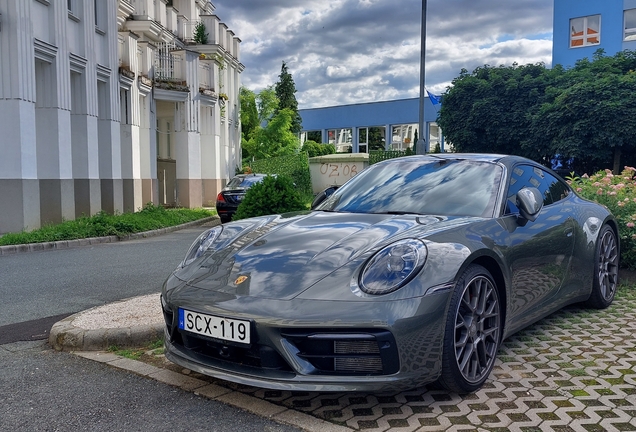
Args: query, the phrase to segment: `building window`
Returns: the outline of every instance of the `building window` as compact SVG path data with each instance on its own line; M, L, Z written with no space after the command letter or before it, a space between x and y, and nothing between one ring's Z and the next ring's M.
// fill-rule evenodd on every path
M629 9L624 11L624 41L636 41L636 9Z
M600 44L600 29L601 19L600 15L594 15L585 17L570 19L570 47L572 48L596 45Z
M106 24L107 13L106 8L107 4L102 0L94 0L94 11L95 27L98 32L103 34L106 30L107 25Z

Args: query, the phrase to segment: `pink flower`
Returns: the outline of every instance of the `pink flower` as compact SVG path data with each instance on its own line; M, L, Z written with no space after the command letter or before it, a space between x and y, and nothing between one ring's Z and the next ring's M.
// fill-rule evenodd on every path
M590 177L585 173L585 174L582 175L582 178L586 178L586 179Z
M599 187L597 186L601 186L601 183L599 182L594 182L593 185L594 186Z
M625 203L624 205L624 202L620 201L616 204L620 207L624 207Z
M602 195L603 193L603 191L600 187L597 191L598 196L599 195Z
M632 228L636 225L632 222L629 222L625 225L629 228Z
M636 171L636 168L628 166L625 166L625 170L634 171Z
M614 196L616 195L616 192L614 191L612 191L608 193L609 195Z
M581 192L582 190L581 186L580 188L579 186L576 190L577 192Z

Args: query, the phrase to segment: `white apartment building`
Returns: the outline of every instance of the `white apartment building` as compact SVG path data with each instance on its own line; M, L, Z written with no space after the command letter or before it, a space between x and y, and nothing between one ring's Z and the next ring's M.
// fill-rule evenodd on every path
M240 74L244 68L239 59L240 39L214 14L215 8L209 0L0 0L0 233L34 229L46 224L104 211L112 213L138 210L148 202L170 206L199 207L213 203L218 192L241 162L239 108ZM207 41L194 37L197 23L204 24Z

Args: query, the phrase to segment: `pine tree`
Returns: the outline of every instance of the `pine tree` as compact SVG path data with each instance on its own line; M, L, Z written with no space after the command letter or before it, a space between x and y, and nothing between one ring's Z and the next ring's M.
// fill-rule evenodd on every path
M286 108L292 110L293 114L290 130L292 133L297 134L302 130L302 119L298 112L298 104L295 96L296 90L292 75L288 72L286 64L283 60L279 81L275 85L275 92L279 102L278 108L276 113L281 110Z

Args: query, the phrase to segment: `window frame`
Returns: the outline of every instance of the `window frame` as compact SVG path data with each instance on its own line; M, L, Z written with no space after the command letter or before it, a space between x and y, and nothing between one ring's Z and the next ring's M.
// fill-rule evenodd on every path
M580 48L600 45L601 41L601 31L602 25L601 14L595 14L581 17L571 18L569 21L569 48ZM574 29L573 22L578 20L583 20L583 30L581 34L575 36L572 30ZM588 23L590 18L595 18L598 17L598 29L596 33L589 33L590 28ZM597 42L590 42L590 40L596 38ZM581 45L573 43L580 41Z
M623 15L623 41L629 42L630 41L636 41L636 26L634 27L627 28L627 13L633 13L634 15L633 19L636 21L636 8L631 8L629 9L625 9ZM630 34L628 36L627 34L629 30Z

